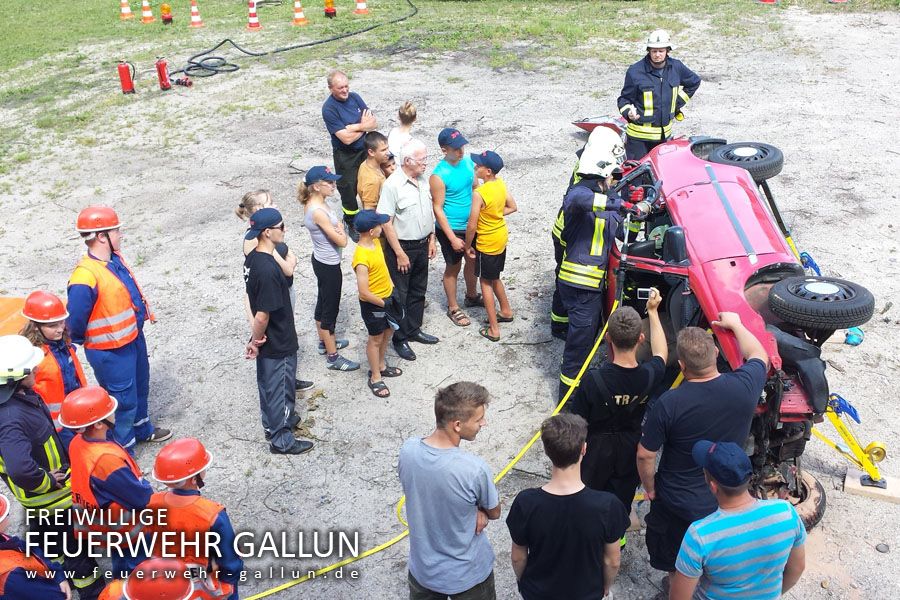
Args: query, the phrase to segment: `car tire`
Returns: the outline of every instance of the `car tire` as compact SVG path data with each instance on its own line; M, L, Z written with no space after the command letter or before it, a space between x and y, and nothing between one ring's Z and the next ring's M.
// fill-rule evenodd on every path
M794 507L798 515L803 522L807 530L811 530L816 525L820 522L824 515L826 508L826 496L824 488L820 482L810 472L803 470L800 482L802 498Z
M822 331L842 329L862 325L870 320L874 311L874 297L867 289L857 284L837 278L804 276L794 276L783 279L772 286L768 299L769 307L775 315L792 325L805 329Z
M759 183L776 176L782 171L784 161L783 152L774 146L768 144L755 142L743 142L717 146L710 150L707 161L744 168L751 174L755 182Z

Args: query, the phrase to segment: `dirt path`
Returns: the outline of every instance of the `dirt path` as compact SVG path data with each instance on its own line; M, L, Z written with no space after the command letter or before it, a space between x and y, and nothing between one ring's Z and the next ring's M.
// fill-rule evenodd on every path
M439 258L431 271L425 329L442 338L436 347L416 347L419 357L393 385L389 400L376 400L364 386L364 373L331 374L313 348L311 247L292 193L299 178L286 170L290 160L302 168L332 162L319 111L325 93L323 64L283 85L263 85L254 93L251 81L283 81L285 75L255 64L236 75L200 82L191 90L139 98L128 121L97 131L97 145L69 141L57 148L52 159L32 163L3 178L2 293L23 294L41 285L61 293L81 248L70 228L77 210L89 201L113 203L126 223L126 255L134 264L161 321L148 331L152 369L152 415L180 436L199 435L217 458L204 492L225 503L238 530L358 530L363 547L370 547L402 531L391 510L401 490L395 473L397 449L404 438L431 430L431 401L436 387L467 377L483 382L495 397L488 414L489 425L470 448L499 470L525 442L551 407L561 343L549 337L548 314L553 262L548 232L577 149L584 141L569 121L613 110L625 65L585 63L577 70L540 69L532 73L491 72L459 55L436 57L401 54L395 69L355 70L351 84L376 111L385 133L398 104L409 98L420 106L416 132L428 142L432 165L438 158L435 133L450 123L462 129L473 149L494 148L506 159L505 177L521 208L509 221L511 233L506 278L517 321L503 327L503 343L492 345L478 336L477 327L457 328L444 315ZM875 292L877 318L867 326L862 347L827 344L831 387L853 401L863 417L862 437L900 446L896 349L900 266L895 208L900 157L894 140L900 105L896 84L900 18L897 14L820 15L778 10L781 31L765 28L737 40L711 40L703 23L683 35L681 57L706 80L678 133L770 142L782 148L788 162L773 188L800 245L830 274L855 280ZM247 332L241 301L239 223L231 212L243 192L260 187L271 187L287 219L289 243L299 255L297 320L301 339L301 377L315 380L322 390L310 414L318 448L306 457L272 458L260 433L253 365L239 356ZM893 599L900 594L892 557L875 551L878 542L900 551L900 526L895 507L838 492L844 465L820 443L812 442L807 463L827 487L829 507L823 522L811 535L808 573L789 597ZM278 598L396 598L405 594L406 541L358 565L359 578L308 582ZM626 547L617 598L651 598L660 577L648 567L643 540L637 535ZM345 260L344 293L338 331L351 339L348 357L363 361L365 332L356 308L355 283ZM506 527L499 521L487 529L497 554L496 575L500 598L515 598ZM538 476L514 471L500 486L507 507L519 488L541 484ZM520 464L521 470L543 475L547 468L536 449ZM184 128L179 136L151 124L163 110ZM270 581L248 581L242 588L247 595L272 586ZM156 448L141 448L139 460L147 468ZM289 569L314 563L289 560L276 564ZM897 460L887 459L886 470L900 476ZM267 567L273 561L251 560L248 568ZM477 322L484 311L469 311Z

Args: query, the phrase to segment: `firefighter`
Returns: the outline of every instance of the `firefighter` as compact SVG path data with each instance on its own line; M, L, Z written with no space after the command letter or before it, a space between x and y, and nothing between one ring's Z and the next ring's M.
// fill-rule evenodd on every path
M554 249L555 267L555 284L551 307L551 335L561 340L565 340L567 335L569 320L568 315L560 297L558 277L560 268L565 254L565 245L562 239L562 232L564 228L564 215L563 208L560 207L552 229L551 234Z
M560 372L559 399L564 396L590 352L603 320L603 295L609 250L620 232L622 199L610 189L613 173L624 161L625 150L620 136L608 127L597 127L591 134L579 160L572 184L564 197L562 209L564 224L560 238L565 249L557 277L560 298L569 320L569 324Z
M154 429L148 417L149 364L143 326L145 320L156 321L133 274L119 252L123 238L119 217L113 209L105 206L89 206L80 212L75 226L87 247L87 253L74 269L68 284L68 326L74 343L84 345L86 357L93 368L97 382L118 400L114 436L131 453L136 441L162 441L171 437L171 432L165 429Z
M114 429L117 400L99 386L85 386L67 395L62 404L59 419L61 426L75 430L77 434L70 443L72 501L75 509L86 513L85 518L75 520L75 532L116 532L126 536L138 533L140 526L133 513L146 507L152 494L152 489L131 455L108 434ZM128 556L128 548L124 543L119 550L111 547L109 553L116 576L129 571L145 557L139 553Z
M56 295L38 289L27 296L21 315L30 320L19 333L34 345L41 348L45 356L36 368L34 391L38 393L47 405L54 423L57 423L61 403L67 394L87 384L83 370L66 328L66 320L69 315L62 301ZM56 425L56 430L66 449L73 436L72 431Z
M24 336L0 336L0 475L18 501L25 509L29 529L39 537L44 554L51 557L62 557L62 567L73 574L72 581L83 600L96 598L103 584L95 571L96 563L85 549L79 549L72 530L70 513L72 501L69 473L69 459L51 420L49 410L39 395L34 392L35 369L44 358L43 352L31 344Z
M211 599L238 599L238 580L244 566L234 547L235 534L224 506L201 496L200 488L204 487L204 478L213 458L200 441L194 438L184 438L173 441L160 450L154 463L153 478L167 486L167 491L154 493L148 506L157 514L165 514L165 526L150 527L159 533L174 532L180 535L174 537L189 542L206 539L207 531L219 534L217 549L220 556L212 557L203 544L181 544L179 549L188 551L182 558L194 574L194 598ZM153 551L154 556L174 551L157 545ZM164 539L159 534L156 539Z
M0 598L7 600L72 600L71 584L64 578L62 571L45 558L41 552L33 548L26 554L25 542L20 538L6 534L10 504L6 497L0 493Z
M617 102L619 111L628 122L626 129L626 151L628 160L639 160L656 146L670 139L672 135L672 119L683 120L682 110L700 86L701 78L669 53L675 48L666 30L654 30L648 37L646 43L647 56L629 67L626 73L624 84Z
M187 574L188 569L182 560L162 558L151 558L139 564L134 571L127 579L113 581L101 594L99 600L187 600L200 597L194 595L193 587Z

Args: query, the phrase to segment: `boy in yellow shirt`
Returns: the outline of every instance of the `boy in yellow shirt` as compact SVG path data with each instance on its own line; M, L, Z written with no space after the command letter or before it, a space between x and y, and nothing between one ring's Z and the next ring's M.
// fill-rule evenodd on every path
M368 332L366 352L370 368L368 375L368 386L374 395L380 398L388 397L390 392L382 377L396 377L402 374L402 370L396 367L387 367L385 360L386 349L393 334L393 325L389 323L386 305L390 301L394 286L387 268L380 240L382 225L388 221L389 217L371 210L362 210L355 216L354 225L360 236L352 261L352 267L356 273L361 314Z
M476 276L480 277L480 283L489 325L480 329L479 334L493 342L500 341L499 322L512 322L514 317L500 276L505 264L508 231L504 217L517 211L516 202L508 192L504 181L497 176L504 164L500 156L490 150L478 154L472 152L471 157L475 165L475 177L483 182L473 193L471 210L467 226L465 252L475 260ZM495 297L501 307L498 314L495 305Z

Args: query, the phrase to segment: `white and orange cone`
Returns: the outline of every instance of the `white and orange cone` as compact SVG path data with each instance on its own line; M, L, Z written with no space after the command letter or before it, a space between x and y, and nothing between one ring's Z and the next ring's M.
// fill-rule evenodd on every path
M196 0L191 0L191 18L189 28L202 28L204 25L200 15L198 6Z
M149 0L142 0L142 13L141 22L145 24L153 23L156 19L153 15L149 2Z
M258 19L256 8L256 4L255 0L248 0L248 21L247 30L257 30L262 29Z
M134 18L134 15L131 10L128 0L120 0L120 20L129 20Z
M369 9L368 11L366 0L356 0L356 9L354 10L354 14L358 14L363 15L369 14Z
M294 15L292 23L293 26L304 26L308 24L308 20L305 16L303 9L301 0L294 0Z

